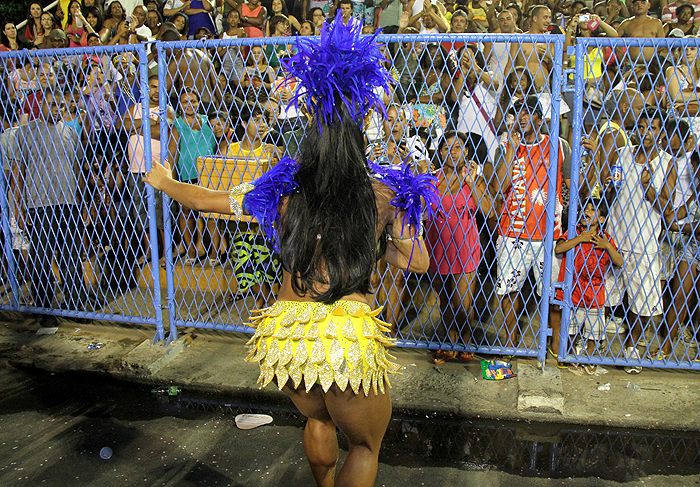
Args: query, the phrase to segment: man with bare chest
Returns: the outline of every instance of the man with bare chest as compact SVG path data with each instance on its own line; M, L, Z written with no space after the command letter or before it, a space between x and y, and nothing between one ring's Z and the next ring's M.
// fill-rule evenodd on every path
M554 45L542 43L512 43L510 47L510 58L505 73L510 73L513 67L525 66L531 75L534 81L535 89L540 90L548 83L549 77L553 64ZM531 28L526 34L542 35L548 32L548 27L551 21L551 11L548 6L541 5L532 8L531 15Z
M665 37L663 25L660 20L653 18L648 15L650 4L648 0L633 0L631 10L632 17L623 21L617 29L620 37L659 38ZM619 60L623 60L623 65L631 65L640 64L645 65L652 60L657 52L656 48L650 47L641 48L637 47L629 47L628 52L626 56L618 50L617 54ZM657 53L662 53L660 48Z
M200 107L207 112L212 106L213 100L218 106L222 103L221 92L218 86L218 80L210 58L206 51L199 49L186 48L168 50L166 57L168 61L166 83L168 96L178 98L185 87L193 88L200 97ZM171 32L166 32L163 36L163 40L170 40L164 38Z

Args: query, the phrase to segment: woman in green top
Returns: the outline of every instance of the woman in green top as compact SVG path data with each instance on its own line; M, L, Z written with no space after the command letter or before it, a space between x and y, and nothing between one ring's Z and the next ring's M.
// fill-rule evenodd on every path
M206 116L198 113L200 99L198 93L191 88L185 87L179 98L179 115L175 121L175 126L180 134L179 145L179 157L177 165L178 178L182 182L193 184L198 184L197 158L215 153L215 139L212 129ZM197 221L196 214L189 208L182 206L178 221L178 225L182 238L178 253L181 255L187 252L185 264L192 264L198 253L193 241Z
M274 45L265 45L265 53L270 67L276 71L279 68L280 64L279 58L290 53L290 46L286 44L278 44ZM268 22L270 37L285 37L290 26L290 21L285 15L276 15Z

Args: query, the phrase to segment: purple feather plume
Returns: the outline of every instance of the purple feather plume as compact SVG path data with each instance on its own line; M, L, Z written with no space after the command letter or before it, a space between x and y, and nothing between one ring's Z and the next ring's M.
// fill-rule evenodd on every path
M344 103L356 122L361 122L371 108L377 106L381 111L385 110L378 87L388 88L394 81L383 65L386 60L377 45L376 38L378 32L372 35L361 36L362 23L351 20L346 27L343 22L339 10L332 24L324 23L319 41L297 36L297 53L289 59L281 60L288 73L288 79L297 78L302 88L298 90L291 100L296 106L303 95L309 112L315 114L318 124L332 125L337 103Z
M251 183L255 188L247 193L243 200L243 209L257 220L268 239L272 241L274 250L279 252L279 245L277 232L274 226L279 217L278 208L281 199L289 195L299 186L294 179L299 163L286 155L272 168Z

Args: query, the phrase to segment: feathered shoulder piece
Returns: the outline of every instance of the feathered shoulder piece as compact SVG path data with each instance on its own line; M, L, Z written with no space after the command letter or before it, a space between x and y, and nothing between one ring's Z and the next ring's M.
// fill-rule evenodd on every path
M396 209L396 215L400 210L405 212L402 231L408 224L414 225L416 229L420 229L422 213L425 209L428 217L432 216L433 206L437 206L440 202L436 188L437 178L429 174L423 174L413 175L410 164L405 164L401 166L388 167L370 163L368 168L375 173L375 178L395 192L395 196L390 202Z
M332 125L336 103L343 102L356 122L361 122L371 107L376 106L384 110L379 87L388 88L394 81L383 65L386 60L377 45L376 34L361 36L362 24L352 19L345 25L339 10L335 19L331 24L323 23L320 40L304 37L297 37L297 53L290 58L281 61L288 73L288 79L297 78L301 87L291 99L296 106L302 95L310 114L315 114L318 124Z
M251 182L253 188L244 195L242 207L247 213L256 218L266 235L272 241L275 251L279 250L278 236L274 225L279 218L278 208L281 199L289 195L299 186L294 179L299 163L286 155L273 167L257 179Z

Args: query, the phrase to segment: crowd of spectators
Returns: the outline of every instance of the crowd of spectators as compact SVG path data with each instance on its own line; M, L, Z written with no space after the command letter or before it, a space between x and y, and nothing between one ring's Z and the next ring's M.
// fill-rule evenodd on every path
M324 22L363 23L363 31L416 35L415 40L382 45L395 85L384 93L386 116L375 110L363 123L369 160L382 164L402 164L408 157L418 170L436 173L442 201L434 219L426 224L433 287L439 302L446 335L452 343L473 344L468 323L477 311L481 320L498 304L505 320L504 339L491 345L523 347L527 332L520 323L528 303L523 299L530 270L540 294L545 256L553 253L552 279L564 278L560 258L565 250L606 239L589 246L582 265L577 258L574 282L584 287L573 306L586 310L570 329L572 343L592 354L605 337L596 313L613 301L598 297L606 292L628 308L624 355L638 358L645 331L656 330L653 318L673 308L673 319L686 319L697 272L694 252L687 252L696 219L694 150L700 127L698 120L700 69L697 48L636 47L608 48L591 44L585 57L582 122L588 155L582 158L579 190L586 229L566 240L571 163L573 93L565 92L558 106L552 106L552 71L574 67L574 56L557 57L552 42L517 40L520 34L563 34L566 48L587 37L694 37L700 24L700 3L635 0L570 1L398 0L166 0L71 0L46 13L38 1L29 6L25 27L3 22L0 51L49 50L46 55L9 57L2 64L0 94L6 167L17 215L15 229L20 232L39 208L62 206L43 225L87 227L83 242L51 242L80 247L83 258L108 250L135 266L149 262L150 238L142 177L147 145L154 160L169 161L180 180L196 184L201 176L198 159L215 156L272 164L284 153L293 154L309 117L290 101L298 87L288 78L280 61L294 52L290 39L263 45L210 45L207 40L317 35ZM259 251L265 245L248 234L224 245L220 221L209 219L198 226L198 216L188 208L176 208L179 247L173 252L188 264L201 261L216 267L227 254L239 252L238 267L250 267L252 255L269 264L263 273L271 293L277 270L275 256ZM391 282L382 281L394 332L400 330L408 282L390 271ZM551 163L558 167L554 221L555 250L543 248ZM148 97L142 100L139 56L127 49L107 54L91 48L144 43L148 58ZM421 41L422 34L512 34L492 42L447 38L440 42ZM77 188L50 195L24 197L30 179L46 187ZM248 268L237 274L239 292L253 286L260 276ZM165 47L161 58L151 41L173 42L191 39L201 41L192 47ZM678 331L671 326L657 356L668 357ZM33 263L36 285L47 277L44 254ZM560 312L553 306L551 319L556 332L550 350L557 356ZM436 352L433 360L471 359L471 353ZM168 109L160 111L159 83L164 83ZM43 157L62 162L60 171L39 164ZM559 134L551 132L552 113L561 115ZM43 241L36 230L27 237L33 247ZM143 115L149 113L150 140L146 140ZM664 307L662 280L673 297ZM139 242L122 237L126 229L137 233ZM81 262L67 260L60 267L74 270ZM158 77L160 58L164 60L165 78ZM61 55L60 48L87 47ZM599 222L600 233L591 233L591 222ZM586 264L601 271L583 273ZM558 160L549 161L552 144ZM76 283L75 300L84 292ZM645 224L631 224L642 215Z

